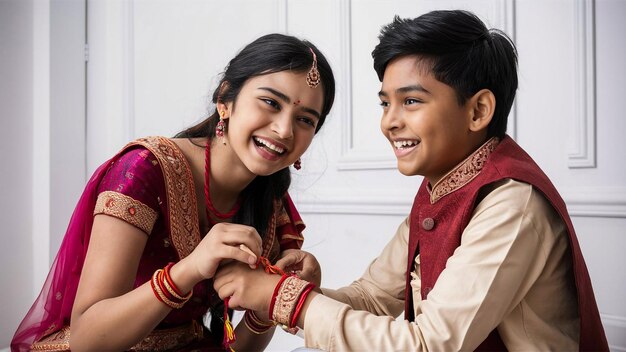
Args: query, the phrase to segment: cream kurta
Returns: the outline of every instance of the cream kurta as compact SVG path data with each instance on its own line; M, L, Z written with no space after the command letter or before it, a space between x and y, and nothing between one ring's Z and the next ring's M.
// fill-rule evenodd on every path
M542 195L527 184L511 180L502 180L477 206L468 225L463 232L460 245L448 260L446 266L426 300L420 300L419 255L415 261L415 272L411 273L416 322L395 319L404 309L405 276L409 230L408 218L399 227L395 235L382 252L370 265L363 276L349 286L336 290L323 289L325 296L319 295L312 300L305 317L305 346L331 351L454 351L475 349L496 326L486 326L495 314L499 314L497 328L503 341L509 350L548 350L569 351L578 350L579 326L576 291L573 281L572 265L566 228L558 215Z

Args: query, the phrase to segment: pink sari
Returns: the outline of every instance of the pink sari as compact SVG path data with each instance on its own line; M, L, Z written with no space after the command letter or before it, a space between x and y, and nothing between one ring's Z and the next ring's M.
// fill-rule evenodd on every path
M90 238L99 187L111 165L118 161L130 149L137 146L146 148L155 156L163 173L165 200L165 238L172 243L171 254L177 260L184 258L195 248L201 239L193 180L189 166L182 153L171 140L161 137L149 137L131 142L116 155L98 168L88 182L72 216L63 241L40 294L19 326L13 338L11 345L11 351L30 351L33 343L47 336L55 335L55 343L60 342L65 349L69 349L69 329L71 313ZM303 239L301 233L304 226L290 198L287 194L281 202L276 202L268 231L264 238L264 255L276 259L282 250L290 248L300 248ZM174 323L196 318L204 313L209 305L213 291L208 281L198 284L198 293L194 287L195 303L178 311L172 311L165 321L169 318ZM136 287L150 279L150 274L163 262L167 262L168 258L146 264L142 256L142 261L147 267L143 274L138 272Z

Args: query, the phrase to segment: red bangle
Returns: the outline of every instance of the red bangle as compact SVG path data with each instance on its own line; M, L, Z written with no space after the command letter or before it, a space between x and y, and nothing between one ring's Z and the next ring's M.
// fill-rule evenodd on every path
M291 319L290 323L289 328L293 328L297 325L297 321L305 302L308 295L315 287L314 283L309 283L305 288L301 294L299 298L298 302Z
M150 281L151 287L157 299L171 308L179 309L193 296L193 290L191 291L185 296L178 295L174 285L167 282L167 275L164 269L159 269L154 272Z
M165 304L167 304L161 297L155 285L154 275L158 275L157 272L155 272L152 277L150 281L151 287L152 289L154 294L158 300Z
M269 320L273 322L273 316L272 316L275 303L277 296L281 286L284 281L288 276L289 275L283 274L281 278L275 287L271 300L271 302L269 308Z
M180 290L174 283L172 279L171 280L170 271L171 267L173 267L174 263L170 262L164 269L165 278L167 282L170 286L173 291L179 296L184 296ZM182 299L184 298L179 298Z
M246 310L244 317L244 322L246 326L249 330L258 335L265 333L271 329L275 325L269 322L269 324L262 321L258 318L254 312L250 310Z

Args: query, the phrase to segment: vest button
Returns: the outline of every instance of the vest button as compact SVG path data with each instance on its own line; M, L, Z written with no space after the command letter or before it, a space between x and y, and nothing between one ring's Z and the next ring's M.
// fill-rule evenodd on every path
M430 218L425 218L422 223L422 226L424 230L428 231L432 230L435 224L434 219Z

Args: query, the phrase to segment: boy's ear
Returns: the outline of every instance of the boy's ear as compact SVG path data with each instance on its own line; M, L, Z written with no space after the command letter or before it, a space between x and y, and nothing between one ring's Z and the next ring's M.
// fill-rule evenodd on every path
M469 129L474 132L480 131L487 128L493 116L495 110L496 102L494 94L489 89L482 89L475 94L470 100L471 115L471 119L469 122Z

